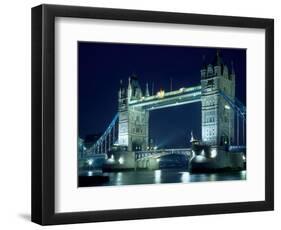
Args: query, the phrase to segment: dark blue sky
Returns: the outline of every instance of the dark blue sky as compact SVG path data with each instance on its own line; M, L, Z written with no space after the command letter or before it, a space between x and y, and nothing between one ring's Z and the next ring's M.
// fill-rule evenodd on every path
M78 42L78 75L79 85L78 89L79 103L79 136L83 138L87 135L104 132L112 119L117 112L118 92L120 79L127 84L128 77L133 73L137 75L144 92L146 82L148 82L150 87L152 82L154 82L154 93L161 89L169 91L171 77L173 84L173 90L200 84L200 70L202 66L202 58L205 54L207 63L213 63L218 48L175 46L151 45L85 42ZM194 103L181 106L153 111L150 114L150 137L154 139L157 145L169 147L183 147L188 145L189 136L192 129L196 137L201 138L201 103ZM233 49L219 48L224 61L231 69L231 61L233 61L236 75L236 97L245 104L246 100L246 49Z

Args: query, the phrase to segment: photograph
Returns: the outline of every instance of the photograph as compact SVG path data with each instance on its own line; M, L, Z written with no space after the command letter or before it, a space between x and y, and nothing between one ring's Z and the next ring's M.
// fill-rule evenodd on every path
M246 60L247 49L242 48L181 46L172 45L117 43L86 41L77 41L78 63L78 118L77 161L78 187L176 183L246 180Z

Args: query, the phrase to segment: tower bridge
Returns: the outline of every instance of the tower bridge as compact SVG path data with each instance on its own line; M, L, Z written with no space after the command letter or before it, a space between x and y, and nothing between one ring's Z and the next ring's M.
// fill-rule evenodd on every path
M188 156L194 160L193 164L196 165L202 161L202 157L206 158L205 163L213 159L208 167L235 167L240 161L237 157L237 150L233 159L231 151L226 150L226 146L234 148L237 146L245 146L246 118L246 108L235 96L235 72L232 63L231 72L223 61L218 51L214 64L203 64L200 73L201 80L200 85L189 87L183 87L177 90L166 92L162 90L151 96L147 83L144 93L141 88L137 76L133 75L129 78L127 87L121 81L118 97L118 112L104 133L94 145L86 151L90 155L100 153L108 154L114 147L119 149L118 156L121 160L122 154L128 158L129 155L135 161L139 160L141 155L152 158L159 157L169 154L173 154L173 151L167 150L162 150L161 154L157 151L149 151L149 111L192 103L201 103L201 133L202 139L200 142L202 146L193 153ZM190 150L185 152L191 153L193 151ZM244 156L245 150L240 157ZM240 135L242 133L242 144ZM240 127L242 123L242 130Z

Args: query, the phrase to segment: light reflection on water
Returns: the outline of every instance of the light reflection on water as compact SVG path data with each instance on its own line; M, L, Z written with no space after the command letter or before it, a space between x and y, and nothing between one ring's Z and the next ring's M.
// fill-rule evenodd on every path
M105 176L109 176L109 181L99 184L103 186L110 185L123 185L146 184L152 184L173 183L183 183L198 182L217 181L240 180L246 180L246 171L229 172L219 173L199 173L193 174L186 171L182 171L170 169L161 169L163 170L147 171L136 171L116 172L104 173Z
M123 175L123 173L122 172L118 172L116 175L116 185L122 185L123 183L122 179Z
M182 172L181 175L181 182L186 183L190 181L190 173L188 172Z
M246 180L246 170L242 170L244 171L240 171L241 177L245 177Z
M93 171L88 171L87 174L89 176L93 176Z
M161 183L161 170L155 170L154 173L154 179L155 177L154 182L157 184Z

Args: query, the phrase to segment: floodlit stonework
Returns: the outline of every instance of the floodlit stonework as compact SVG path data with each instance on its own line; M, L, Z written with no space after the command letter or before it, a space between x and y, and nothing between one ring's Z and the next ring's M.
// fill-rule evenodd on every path
M230 108L228 103L221 94L224 94L233 101L235 97L235 75L233 67L230 74L227 65L224 64L219 52L217 52L217 55L213 64L208 65L204 64L201 70L201 78L202 94L201 98L202 108L202 139L203 143L210 145L216 145L216 146L233 144L234 140L234 110Z
M128 150L129 151L146 150L148 145L148 134L149 116L149 112L141 107L130 106L130 102L133 101L140 100L144 97L141 89L139 85L137 77L134 75L129 79L128 87L127 89L121 86L119 93L119 135L118 144L122 146L127 146ZM147 91L146 95L149 95Z

